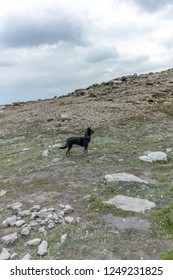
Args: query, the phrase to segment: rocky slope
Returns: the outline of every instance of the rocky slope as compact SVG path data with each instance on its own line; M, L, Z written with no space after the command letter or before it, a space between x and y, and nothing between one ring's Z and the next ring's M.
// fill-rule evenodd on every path
M86 89L79 89L69 95L46 100L0 106L0 211L0 233L1 241L0 246L1 258L11 258L22 259L27 252L28 258L59 259L148 259L173 258L173 227L172 216L173 210L172 157L173 115L172 111L173 91L173 68L166 71L141 75L133 74L90 86ZM91 126L95 131L90 144L88 157L83 157L82 148L73 147L71 157L66 158L65 151L57 148L64 143L68 136L82 135L87 126ZM65 214L60 213L59 205L70 205L73 210L73 214L68 220ZM42 219L30 210L36 205L40 205L40 209L47 209ZM46 254L38 255L38 247L46 242ZM13 210L8 206L14 203L21 204L18 210ZM8 244L3 242L11 236L15 236L14 242ZM26 246L27 242L37 239L36 246ZM158 156L153 160L143 160L152 154ZM117 175L121 180L106 181L106 178L115 178ZM23 218L19 213L23 211L30 214ZM7 221L11 220L15 222L10 226ZM62 236L65 236L65 241L61 244ZM53 216L58 217L55 223ZM34 220L36 226L31 226ZM26 231L29 235L22 235ZM136 181L130 179L136 177Z

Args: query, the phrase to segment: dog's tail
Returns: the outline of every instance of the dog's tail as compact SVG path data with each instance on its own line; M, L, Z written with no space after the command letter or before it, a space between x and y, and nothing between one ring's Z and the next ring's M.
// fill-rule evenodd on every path
M65 143L65 145L61 147L60 148L60 149L64 149L67 148L67 143Z

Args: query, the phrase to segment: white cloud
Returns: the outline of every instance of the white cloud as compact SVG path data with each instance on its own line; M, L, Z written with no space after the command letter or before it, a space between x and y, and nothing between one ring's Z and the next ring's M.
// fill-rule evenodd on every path
M108 0L52 0L46 1L42 0L28 0L24 1L18 0L0 0L0 49L1 53L0 64L1 73L0 80L0 104L21 100L26 100L50 97L59 94L65 94L73 90L122 75L160 70L171 67L173 44L173 32L171 28L173 21L172 16L172 1L166 1Z

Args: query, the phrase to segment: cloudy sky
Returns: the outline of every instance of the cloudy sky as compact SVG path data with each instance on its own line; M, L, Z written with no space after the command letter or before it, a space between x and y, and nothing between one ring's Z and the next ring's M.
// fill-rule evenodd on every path
M78 88L84 88L92 84L110 80L116 77L129 74L165 70L173 67L173 0L62 0L0 0L0 104L49 98L69 93Z

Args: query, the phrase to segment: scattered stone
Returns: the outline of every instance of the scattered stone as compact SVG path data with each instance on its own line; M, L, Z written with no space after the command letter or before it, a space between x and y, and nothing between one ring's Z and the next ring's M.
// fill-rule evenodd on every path
M69 213L73 212L73 208L69 205L66 205L64 209L64 214L71 214Z
M134 182L148 184L148 182L139 178L140 177L137 177L131 174L123 173L116 173L114 174L110 174L105 176L105 180L108 182L115 182L119 181L130 182Z
M55 144L50 147L54 149L55 148L59 148L63 145L59 143Z
M60 211L59 216L59 218L63 218L65 214L64 211Z
M13 227L15 224L16 220L16 216L14 215L8 218L4 221L3 221L2 225L5 227L9 226Z
M39 229L39 233L43 233L45 237L46 236L48 235L48 233L45 228L46 227L42 227L40 228Z
M57 205L62 209L66 208L65 207L65 205L61 203L62 204Z
M21 234L23 236L27 236L25 237L29 236L31 229L28 227L26 227L22 229Z
M112 214L108 214L104 216L104 222L109 226L114 227L122 231L128 230L131 229L146 231L147 230L150 228L150 224L148 220L146 219L142 219L138 217L132 217L130 216L126 218L122 217L113 216Z
M18 212L18 216L23 217L30 216L31 215L31 211L29 210L25 210Z
M10 261L11 260L17 259L15 258L19 255L16 253L12 253L10 257Z
M26 245L31 246L36 246L40 244L41 240L40 238L35 238L26 242Z
M167 161L167 154L163 152L159 152L161 151L157 152L149 152L145 155L139 157L139 159L147 162L152 162L150 163L157 161Z
M155 203L145 199L136 198L120 195L118 195L112 198L105 202L108 204L112 204L116 206L118 208L126 211L143 212L146 210L150 210L152 208L156 207Z
M40 205L33 205L30 209L31 212L36 212L40 211L41 207Z
M7 191L3 189L1 190L0 191L0 196L1 196L5 195Z
M41 244L38 246L38 250L37 253L38 255L43 256L47 254L48 245L47 241L43 240Z
M30 220L34 220L37 216L38 218L37 213L38 212L32 212L31 215Z
M24 255L21 260L31 260L31 255L28 253Z
M70 224L74 223L74 218L71 216L66 216L64 219L64 221L68 224Z
M47 157L48 157L49 153L49 150L46 149L42 154L42 156Z
M48 229L52 229L56 227L54 226L56 226L54 222L50 222L48 225Z
M37 215L39 218L43 218L45 213L47 213L48 209L47 211L47 208L45 208L41 209L38 213L37 211Z
M30 225L31 228L37 227L38 226L38 222L36 221L31 221L29 225Z
M64 244L66 242L67 238L67 234L63 234L61 237L61 244Z
M0 260L6 260L10 259L10 255L11 255L7 249L5 248L3 248L1 253L0 256Z
M166 153L171 153L173 149L171 148L167 148L166 151Z
M7 206L7 209L11 209L12 211L16 209L20 209L22 207L22 203L18 202L14 203L10 205Z
M11 245L11 244L15 243L15 242L18 238L17 232L16 232L14 233L13 233L9 235L2 237L1 239L3 242L5 246Z
M19 220L15 222L15 226L20 227L26 223L27 222L23 220Z

